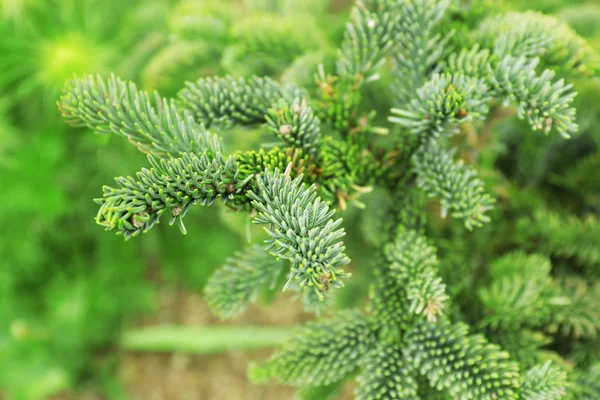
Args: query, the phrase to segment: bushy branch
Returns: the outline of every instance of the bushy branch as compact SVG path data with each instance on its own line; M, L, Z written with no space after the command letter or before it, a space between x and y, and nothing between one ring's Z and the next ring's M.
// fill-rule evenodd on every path
M357 2L351 13L351 20L347 25L341 47L338 53L336 69L338 75L334 76L326 72L324 66L320 66L316 79L319 90L317 94L317 111L320 119L338 129L344 134L355 125L356 115L356 110L361 100L361 90L364 84L379 78L377 71L385 63L385 59L392 48L398 41L397 28L398 16L396 0L362 0Z
M291 102L298 97L302 97L302 93L295 87L284 87L269 78L252 77L248 79L243 78L223 77L225 78L202 78L193 83L187 81L186 88L180 91L179 100L183 107L191 111L195 119L208 127L214 124L228 126L233 124L252 125L260 124L265 122L265 117L270 107L281 99Z
M482 80L487 87L488 92L484 95L489 99L494 98L501 100L505 106L516 102L518 117L527 121L534 131L541 130L547 133L554 129L565 138L578 131L578 127L575 121L576 110L571 106L575 96L571 85L565 83L563 79L554 80L555 73L547 69L540 74L536 71L540 59L536 57L527 57L519 53L498 56L487 49L481 49L476 45L469 49L465 49L449 58L446 65L450 73L461 73Z
M296 332L266 363L253 367L250 372L251 377L256 381L262 381L273 378L278 378L281 382L298 386L312 386L325 385L342 380L349 374L357 370L363 363L374 342L374 333L367 318L359 312L345 312L337 314L323 322L311 322L300 328Z
M411 100L403 108L392 109L393 116L389 117L390 121L399 124L423 141L433 137L444 136L449 136L457 132L456 126L461 123L479 119L487 115L489 98L487 85L484 80L470 77L460 74L451 75L447 74L435 74L421 87L416 89L416 97L414 90L411 94Z
M589 215L582 219L572 216L561 216L554 212L538 210L531 220L523 220L521 228L525 236L539 243L541 251L556 256L568 258L573 258L583 265L592 269L600 263L600 223L596 217Z
M362 364L362 370L357 379L359 386L356 392L356 400L391 400L396 399L417 400L420 398L417 394L418 387L413 366L403 360L402 350L401 346L390 344L377 344L374 349L369 352Z
M415 231L414 230L399 231L395 240L384 247L384 252L391 277L397 280L400 285L405 287L407 298L410 303L409 312L426 316L428 320L435 321L437 317L443 314L444 303L448 298L445 292L445 286L437 275L438 263L434 248L428 244L425 238Z
M432 386L447 388L450 395L457 398L487 400L500 399L517 399L519 384L517 365L509 361L507 353L500 351L498 347L488 343L482 335L474 335L468 336L468 326L462 323L452 324L445 321L441 321L436 323L424 322L418 324L407 336L407 345L405 349L405 357L416 364L420 370L429 380Z
M219 140L204 133L209 147L198 155L191 153L184 153L180 158L158 159L150 155L148 159L151 165L150 169L144 168L133 177L117 177L118 188L104 187L104 196L96 200L101 206L96 219L97 223L109 230L115 230L127 239L151 228L167 209L171 214L170 225L177 221L182 232L187 233L183 223L183 218L191 206L196 204L209 205L219 198L226 204L236 207L247 202L243 193L252 176L241 179L234 157L225 158L221 153Z
M522 380L520 393L523 400L559 400L565 397L567 385L567 374L558 367L552 366L550 362L546 362L545 364L532 367L523 375Z
M499 97L507 106L511 101L516 103L518 116L528 122L533 130L542 130L548 133L554 128L563 136L567 138L578 129L575 119L576 110L570 106L576 94L571 91L572 85L567 84L561 79L552 83L555 73L550 70L544 70L541 75L537 75L536 70L538 63L538 58L529 59L524 57L505 56L495 67L490 67L490 83L494 97Z
M500 57L507 56L542 57L547 65L568 70L573 70L579 73L591 75L598 71L600 64L600 58L587 42L566 24L555 17L542 14L538 12L528 11L530 12L511 12L487 18L479 27L478 34L482 41L494 47L494 52Z
M302 177L292 180L286 173L282 174L277 170L273 173L266 170L263 176L256 176L256 190L248 193L253 205L258 212L255 222L270 225L266 229L269 235L267 242L274 256L289 260L292 265L287 287L293 282L297 282L300 287L313 290L323 300L323 294L332 287L336 288L343 286L342 280L350 275L339 268L349 263L349 259L344 253L345 247L339 240L346 234L340 227L341 219L333 220L334 210L316 194L316 189L314 185L308 187L301 181Z
M176 156L186 152L202 152L205 146L202 128L195 124L191 116L177 109L174 101L161 98L155 92L153 97L145 92L138 90L135 84L123 81L112 74L108 79L96 76L75 79L69 82L58 104L62 114L68 123L87 126L99 133L112 133L125 137L142 151L161 156Z
M278 147L274 147L267 151L263 147L257 151L246 151L236 153L236 160L238 163L241 176L261 175L266 170L273 171L277 170L284 171L291 164L290 177L296 177L304 173L307 164L307 158L301 150L288 148L284 150Z
M400 340L403 332L410 327L415 317L414 313L409 311L410 305L404 285L395 278L387 267L385 258L381 257L376 266L374 273L373 283L370 292L369 309L374 316L374 323L378 328L380 341L392 342Z
M266 117L267 123L267 128L291 147L302 150L303 154L315 157L317 157L319 149L320 129L320 121L314 114L312 110L307 104L305 100L295 99L291 104L282 99L270 109Z
M378 78L373 75L382 65L388 52L398 41L397 33L398 11L394 0L366 0L358 1L352 11L352 21L347 24L346 30L339 54L337 66L337 72L340 77L354 77L359 84L363 79L367 81Z
M462 159L455 163L453 160L454 150L444 151L437 142L432 140L416 152L413 158L414 168L417 178L417 184L429 197L440 198L443 216L449 213L452 217L462 219L469 230L490 221L486 214L493 206L495 200L484 191L483 184L479 179L475 170L471 167L463 164Z
M550 275L551 266L550 260L543 256L534 254L528 255L522 252L515 252L507 254L493 262L489 268L493 283L488 287L484 287L478 292L486 315L482 322L496 327L498 326L518 328L524 324L531 326L536 326L543 322L547 322L553 309L553 297L561 295L552 286Z
M559 306L555 308L550 322L546 329L551 332L574 338L597 338L600 334L600 283L591 284L582 279L571 277L562 279L559 283L564 297L568 300Z
M435 33L434 29L450 4L450 0L408 0L398 2L398 12L400 16L397 26L399 32L398 47L394 54L394 66L397 79L396 86L399 106L403 106L413 101L414 93L425 83L444 53L444 47L452 35L441 36Z
M244 251L237 254L227 260L225 265L213 273L205 288L205 294L209 305L216 314L223 318L231 318L243 312L249 304L255 301L260 291L267 287L272 289L277 279L285 270L284 262L276 260L260 246L254 245Z

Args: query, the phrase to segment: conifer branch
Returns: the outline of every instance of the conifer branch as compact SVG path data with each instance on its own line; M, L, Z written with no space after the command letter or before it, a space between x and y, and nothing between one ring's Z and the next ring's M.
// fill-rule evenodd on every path
M404 285L392 275L392 273L386 264L387 261L383 255L377 263L374 272L373 284L370 291L369 308L374 317L374 321L377 325L380 340L388 342L392 342L401 340L402 332L406 331L411 325L415 317L414 313L409 311L410 305Z
M338 58L337 72L340 77L354 77L357 83L377 79L376 72L382 65L387 54L398 40L397 33L397 27L399 14L394 0L367 0L358 1L352 11L352 20L348 23Z
M333 72L318 66L316 97L311 100L301 88L283 85L270 78L202 78L180 90L177 101L152 96L115 77L73 79L58 105L68 122L125 137L148 155L150 165L130 177L116 178L116 187L104 187L96 222L128 239L152 228L166 212L185 234L183 218L193 204L209 205L219 200L233 210L247 211L267 232L266 246L252 246L230 258L209 280L205 294L211 308L224 319L242 313L260 294L287 278L283 290L296 291L309 311L332 310L334 297L328 291L345 285L347 258L341 219L336 219L334 207L380 207L368 229L367 243L378 246L366 315L358 311L342 312L300 328L269 361L250 370L255 382L273 378L295 386L339 384L352 375L358 376L358 399L558 399L570 395L584 399L599 397L597 365L584 372L578 368L592 365L600 331L599 287L572 273L574 260L592 277L600 261L598 218L591 216L595 183L570 182L587 173L594 179L595 157L551 182L569 188L574 197L567 205L577 217L562 217L546 211L546 194L552 195L552 208L566 204L563 197L511 185L514 173L496 149L481 152L482 169L499 168L501 173L485 175L501 183L494 186L500 197L521 196L497 209L507 220L475 237L466 232L487 222L495 200L487 194L474 166L466 165L451 146L457 133L465 132L469 143L481 126L489 137L490 107L515 105L517 115L535 129L570 137L577 129L573 87L555 76L562 69L586 74L600 70L598 58L575 33L557 20L534 13L511 13L481 22L487 3L446 0L357 0L344 34ZM275 56L257 63L278 70L304 51L320 48L320 31L290 25L295 16L256 16L235 24L224 64L243 54L273 50ZM219 138L208 133L205 127L262 126L282 143L282 147L224 155ZM381 76L396 79L395 96L389 101L362 89ZM466 228L428 218L427 197L439 199L443 215L459 218ZM470 335L467 324L450 322L450 317L476 326L512 354L519 364L480 334ZM563 370L542 361L562 357L564 363L577 363L569 382ZM394 103L389 119L397 128L375 127L381 108L388 110ZM513 248L522 243L528 252L514 251L488 263L498 252ZM520 157L539 141L514 144ZM433 240L444 245L439 263ZM375 189L373 197L362 203L358 197ZM376 142L369 133L392 133ZM495 232L516 237L497 241ZM274 22L254 31L255 22ZM392 57L394 70L383 69ZM330 124L334 129L321 129L321 122ZM311 63L323 55L314 53Z
M107 79L97 76L90 76L83 78L76 78L69 82L58 104L60 111L69 124L86 126L100 133L112 133L125 137L142 151L160 156L177 156L186 152L201 152L205 149L203 129L193 122L192 117L178 109L173 100L169 101L160 97L156 92L152 98L147 92L138 90L134 83L124 81L112 75Z
M498 347L488 343L482 335L468 335L468 326L462 323L452 324L445 321L441 321L436 323L424 322L417 324L415 328L407 334L407 345L405 349L405 357L410 362L414 362L429 380L432 386L447 388L450 395L458 398L488 400L501 399L518 399L519 379L517 365L510 361L506 352L500 351Z
M275 147L267 151L263 147L257 151L248 151L236 153L236 160L238 163L241 176L261 175L265 170L274 171L277 169L284 172L291 163L290 177L297 177L305 173L306 166L308 157L304 155L301 150L288 148L282 149Z
M412 101L415 92L427 81L429 76L444 53L444 47L450 39L451 35L442 36L435 33L434 29L444 15L450 4L450 0L408 0L396 2L400 5L398 11L400 17L397 26L399 33L397 49L394 54L394 66L397 79L396 86L399 106L404 106Z
M552 365L549 361L544 364L535 366L528 370L522 377L520 393L520 397L525 400L562 400L566 393L567 383L567 374L561 369Z
M444 151L438 143L432 140L416 152L413 158L414 168L417 178L417 185L430 197L440 198L443 217L448 213L455 218L463 219L466 227L470 229L491 221L485 213L492 208L494 201L484 190L483 184L478 178L474 169L463 164L462 159L457 162L453 161L454 150Z
M261 290L268 287L272 289L277 279L285 270L284 263L275 259L260 246L254 245L227 260L225 265L213 273L205 288L205 294L209 305L216 314L225 319L233 317L243 312L249 304L254 302Z
M373 346L375 337L368 320L364 315L358 312L341 312L324 321L310 322L297 330L287 342L265 363L251 368L250 375L253 380L259 382L274 378L278 378L281 382L297 386L317 386L330 384L341 380L358 369L363 363L367 354Z
M297 98L291 104L282 99L271 108L266 116L267 124L267 128L291 147L302 150L303 154L317 158L319 149L320 129L320 122L306 102Z
M500 345L502 349L508 352L513 360L517 361L521 368L529 368L545 361L548 357L544 349L544 347L552 343L552 339L548 336L538 331L534 331L526 328L522 328L517 330L509 329L490 329L486 330L486 336L490 342Z
M540 74L536 71L539 61L538 57L529 58L520 54L499 56L476 45L469 49L465 49L449 58L445 65L450 73L461 73L474 78L483 80L488 89L487 99L497 98L506 106L516 102L518 118L527 120L534 131L541 130L548 134L553 128L566 139L579 129L575 121L576 110L571 106L576 94L572 90L572 85L566 84L563 79L554 81L555 73L547 69Z
M369 191L372 184L387 172L384 166L385 160L380 160L370 151L359 144L336 140L330 138L323 138L320 162L319 179L320 191L334 199L352 200ZM338 204L341 209L345 208L342 204Z
M528 122L534 131L542 130L548 134L554 127L562 136L567 138L578 129L575 119L576 110L570 106L576 94L571 91L572 85L566 83L561 79L552 83L555 73L550 70L545 70L538 77L536 70L539 61L537 58L529 59L522 57L505 56L495 67L489 66L490 84L494 97L501 98L505 105L513 101L517 104L517 115Z
M268 224L267 231L270 237L266 241L274 256L289 260L292 264L290 275L286 288L294 281L303 289L314 290L318 297L323 300L325 291L343 286L342 279L350 275L340 268L350 262L344 253L345 247L339 240L346 234L340 227L342 219L333 220L334 210L316 194L316 189L314 185L308 187L301 181L302 177L291 180L287 173L273 172L266 170L263 176L256 176L256 191L250 191L248 194L258 214L254 222Z
M489 269L492 280L492 284L479 290L479 296L484 307L486 316L482 320L482 324L489 324L496 329L501 324L504 328L511 327L517 329L523 325L534 326L548 321L556 303L560 303L566 301L559 298L560 294L553 287L550 275L551 267L550 260L543 256L535 254L528 255L522 252L515 252L507 254L493 262Z
M528 11L530 12L512 12L490 17L483 21L478 30L478 35L482 42L494 48L494 53L500 58L505 56L542 57L545 63L551 67L572 70L585 75L592 75L600 69L600 58L587 42L566 24L555 17L542 14L538 12Z
M358 0L351 13L351 20L347 25L341 47L338 53L336 69L338 76L333 76L327 73L321 64L316 79L319 89L318 98L316 102L318 115L321 120L340 130L344 134L355 124L356 116L356 110L361 100L361 90L364 84L379 78L377 71L384 63L393 46L398 42L397 27L398 17L397 0Z
M479 44L476 44L470 48L462 50L456 53L451 54L448 58L442 65L442 69L453 75L456 74L463 74L469 77L473 77L477 79L487 79L488 74L489 72L488 67L491 62L491 54L489 49L481 48Z
M562 303L554 308L551 316L551 320L545 329L551 333L557 333L567 337L592 339L600 336L600 283L591 284L583 279L572 277L568 277L559 281L559 286L563 295L568 301Z
M460 74L451 75L447 74L435 74L424 85L416 90L416 96L411 92L411 101L406 104L405 108L392 109L393 116L389 117L390 121L401 125L423 142L432 137L449 136L457 132L456 126L461 123L479 119L487 115L489 107L488 87L482 79L473 78Z
M265 123L265 116L272 105L283 99L291 103L296 97L302 97L300 90L294 87L284 87L269 78L252 77L248 79L228 77L218 78L202 78L193 83L187 82L185 88L178 93L179 100L184 107L192 112L195 119L208 127L214 124L225 126L229 126L233 124L250 125Z
M558 184L582 195L588 195L593 198L596 195L600 195L600 179L597 178L598 171L600 171L600 152L597 151L581 159L573 166L569 168L565 171L552 177L551 178L552 183Z
M533 216L532 220L523 221L522 230L524 235L533 240L539 241L541 251L551 255L568 258L573 258L586 267L592 268L600 264L600 222L597 217L589 215L582 219L572 216L561 216L554 212L539 210Z
M243 192L252 177L241 178L233 156L226 158L221 153L219 140L213 136L208 148L200 154L185 153L179 158L157 159L151 155L147 157L151 165L150 169L144 168L133 177L122 177L116 178L119 188L103 187L104 196L96 200L101 206L96 219L97 223L109 230L115 230L127 239L147 231L158 222L162 214L168 210L171 214L170 225L177 221L182 232L187 233L182 220L191 206L195 204L209 205L219 198L226 204L236 207L246 202Z
M570 399L585 400L593 400L600 397L600 362L594 362L586 372L582 373L577 373L575 377L575 387L573 391L573 394Z
M414 367L403 360L402 351L401 346L390 344L382 344L378 343L373 350L369 352L362 364L362 370L357 379L359 386L356 392L356 400L390 400L395 399L418 400L421 398L417 395L418 385L414 375L415 375Z
M398 233L394 241L384 247L384 252L391 275L401 286L405 287L407 298L410 302L409 312L426 316L428 320L435 321L437 317L443 314L444 303L448 298L445 292L445 285L441 283L441 279L437 276L438 262L435 251L417 231L407 230Z

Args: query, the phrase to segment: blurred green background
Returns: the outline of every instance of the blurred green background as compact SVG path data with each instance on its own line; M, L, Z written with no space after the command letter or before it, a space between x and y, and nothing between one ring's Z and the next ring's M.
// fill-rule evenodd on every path
M197 208L185 219L189 234L185 236L165 224L130 242L104 231L93 222L97 207L92 199L101 195L101 185L110 184L114 176L131 174L145 163L145 156L118 138L91 134L90 130L69 128L60 119L55 104L65 81L75 75L113 72L147 90L158 90L164 96L172 96L186 81L209 75L270 75L302 83L312 81L316 62L329 59L341 37L351 1L319 0L0 0L0 221L0 399L80 398L91 394L97 398L129 398L127 385L119 374L118 340L122 331L147 319L158 322L162 292L199 294L212 271L246 242L246 217ZM512 2L514 8L533 8L562 17L600 50L600 4L596 1L536 0ZM236 148L257 146L261 133L240 135L224 133L226 144L236 138ZM299 311L291 316L274 314L273 320L291 324L305 317ZM353 260L360 260L369 244L353 246ZM350 303L354 287L350 287L344 295ZM597 120L597 115L591 115L589 127Z

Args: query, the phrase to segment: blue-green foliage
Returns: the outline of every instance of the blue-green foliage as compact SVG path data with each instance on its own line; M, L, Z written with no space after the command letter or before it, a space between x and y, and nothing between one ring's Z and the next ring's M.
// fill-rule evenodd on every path
M356 378L358 399L595 399L599 397L600 310L599 89L600 8L592 1L549 1L361 0L340 13L340 2L324 0L168 1L0 1L0 138L0 182L5 189L0 212L0 397L37 400L78 386L89 376L95 383L112 380L96 356L114 345L123 327L152 306L155 287L163 281L185 282L188 288L203 289L212 310L223 319L238 315L260 297L283 289L296 292L307 310L326 315L302 327L268 360L251 368L251 379L260 382L272 379L303 388L305 398L336 398L344 381ZM245 213L265 230L260 233L232 220L233 211ZM133 240L126 242L93 226L93 216L100 225ZM185 237L160 222L162 216L191 234ZM240 247L248 229L255 243L228 259ZM66 121L79 129L59 125L55 101ZM558 17L527 11L529 3ZM333 310L336 304L365 310Z

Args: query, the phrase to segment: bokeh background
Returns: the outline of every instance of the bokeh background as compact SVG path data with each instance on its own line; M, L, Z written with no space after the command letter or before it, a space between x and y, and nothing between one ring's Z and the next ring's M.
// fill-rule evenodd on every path
M98 208L92 199L101 195L101 185L111 184L114 176L131 174L146 162L144 156L119 138L92 134L88 129L70 127L62 122L55 103L66 80L74 75L115 73L147 90L157 90L164 96L172 96L187 81L210 75L269 75L302 83L313 79L315 61L329 59L340 40L352 0L0 0L0 399L286 399L295 397L294 391L279 385L252 386L246 380L246 365L251 360L263 358L270 351L224 351L204 356L178 352L132 351L121 344L124 333L140 327L161 325L200 326L221 324L204 303L201 292L212 271L243 246L247 235L247 218L220 210L196 208L186 217L187 237L165 223L131 242L104 231L93 222ZM600 3L595 0L525 0L511 3L512 8L533 8L559 16L600 49ZM245 315L224 324L233 330L246 325L289 327L310 318L290 296L278 296L275 306L255 305ZM240 134L224 132L225 143L240 149L256 146L261 137L259 132ZM366 281L353 283L338 302L343 306L352 304L355 292L365 291ZM354 262L369 258L370 244L358 241L350 248ZM344 216L350 224L369 224L368 219L355 219L350 209ZM591 116L590 127L598 116Z

